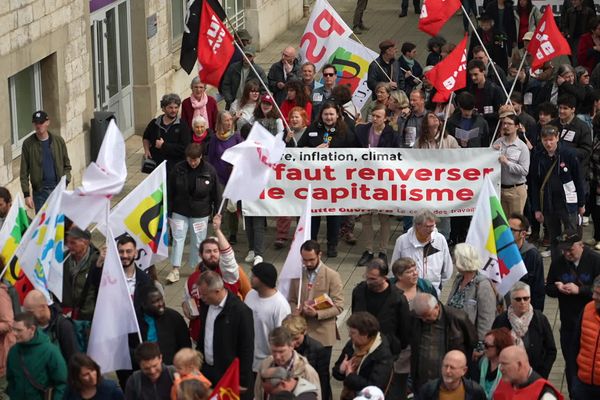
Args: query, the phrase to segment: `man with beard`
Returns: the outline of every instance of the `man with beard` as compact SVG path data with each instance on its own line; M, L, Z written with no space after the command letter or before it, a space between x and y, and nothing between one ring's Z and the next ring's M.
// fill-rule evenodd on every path
M408 302L402 291L388 281L387 276L389 271L385 262L379 258L375 258L367 264L364 281L357 285L352 292L352 312L367 311L379 320L381 334L387 336L393 354L398 354L402 348L406 347L408 341L410 318Z
M12 204L12 199L10 191L4 187L0 187L0 229L2 228L3 224Z
M182 309L185 316L190 320L189 329L191 338L197 338L200 332L200 323L199 319L201 303L197 285L198 278L204 272L208 270L217 272L222 278L224 282L225 288L233 293L243 300L250 289L250 283L248 278L242 268L237 263L233 249L221 229L222 216L218 214L213 217L213 229L216 237L210 237L201 242L199 246L199 250L201 261L195 272L188 277L185 287L184 298Z
M440 378L431 380L420 389L419 398L426 399L448 399L446 398L459 399L486 400L486 394L478 383L466 378L467 369L467 360L465 354L457 349L447 352L443 359Z
M168 365L172 365L175 354L182 348L191 347L191 342L185 321L181 315L176 311L165 306L164 296L155 285L145 287L142 291L142 312L138 314L138 322L143 341L146 342L156 342L159 346L164 363Z

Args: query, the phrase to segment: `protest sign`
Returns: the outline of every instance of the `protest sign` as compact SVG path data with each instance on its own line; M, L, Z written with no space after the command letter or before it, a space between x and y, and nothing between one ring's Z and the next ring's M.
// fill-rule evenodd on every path
M499 191L500 171L497 151L487 148L447 149L352 149L348 148L330 149L288 149L279 163L273 166L274 172L259 200L252 202L243 202L244 214L250 216L297 216L302 215L308 184L312 184L312 215L355 215L377 210L384 213L400 215L411 215L424 208L432 210L439 216L457 216L473 214L477 196L483 182L484 175L488 174Z

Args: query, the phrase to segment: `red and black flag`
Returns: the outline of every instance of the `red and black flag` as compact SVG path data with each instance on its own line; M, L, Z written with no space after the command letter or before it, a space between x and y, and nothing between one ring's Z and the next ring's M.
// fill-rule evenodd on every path
M223 22L226 18L225 12L217 0L195 0L190 6L188 16L187 26L189 33L184 34L180 60L181 66L190 74L197 58L200 65L199 78L205 83L218 87L234 53L233 37Z

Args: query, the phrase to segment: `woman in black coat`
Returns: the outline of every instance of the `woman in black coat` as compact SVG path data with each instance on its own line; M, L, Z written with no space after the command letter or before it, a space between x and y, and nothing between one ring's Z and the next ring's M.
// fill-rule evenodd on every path
M380 334L378 320L368 312L358 312L351 315L347 321L350 339L345 345L339 358L333 367L332 374L335 379L342 381L344 385L340 399L353 399L361 389L367 386L378 386L385 394L391 381L393 357L387 339Z
M531 297L529 285L522 282L517 282L510 291L511 304L506 312L499 315L495 320L492 326L492 330L503 327L509 328L516 344L522 344L525 348L527 352L531 366L535 371L547 379L557 355L557 351L551 327L547 318L543 313L538 310L534 310L530 303Z

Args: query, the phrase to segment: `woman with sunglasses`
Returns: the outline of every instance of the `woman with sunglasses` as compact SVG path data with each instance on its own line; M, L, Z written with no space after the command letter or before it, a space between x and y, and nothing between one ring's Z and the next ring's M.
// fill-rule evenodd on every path
M487 399L492 399L496 388L502 377L502 373L499 367L499 355L503 349L513 345L514 341L509 330L505 327L497 329L493 329L486 334L484 340L484 355L479 359L478 368L473 370L472 379L482 387L486 395Z
M330 100L323 103L316 120L306 130L298 142L297 147L306 147L323 149L332 148L350 148L359 147L354 130L349 128L344 121L340 107ZM342 216L327 216L327 257L337 257L337 249L340 233L341 222ZM320 224L320 216L312 217L311 236L312 240L317 240Z
M547 379L557 355L557 351L550 324L547 318L541 311L532 309L531 302L530 286L523 282L518 281L511 289L510 294L511 303L507 311L499 315L495 320L492 326L493 329L504 327L510 329L514 341L516 345L523 346L527 352L531 366L535 371Z

